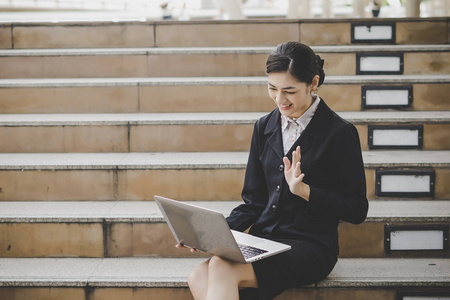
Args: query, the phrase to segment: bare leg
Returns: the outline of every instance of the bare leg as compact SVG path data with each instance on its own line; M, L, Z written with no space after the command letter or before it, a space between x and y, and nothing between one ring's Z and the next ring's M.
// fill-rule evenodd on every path
M189 287L195 300L215 299L214 300L224 299L228 300L235 299L239 299L238 289L241 288L251 287L258 288L257 279L251 264L243 264L232 262L218 257L214 257L209 260L201 264L190 274L188 279Z
M232 262L218 257L213 257L208 264L208 278L206 299L211 300L219 300L223 299L226 300L239 299L239 287L252 287L256 288L258 287L256 275L251 264L244 264Z
M206 299L206 296L208 284L208 270L209 260L202 263L195 268L190 274L188 278L188 284L194 299L198 300L202 300Z

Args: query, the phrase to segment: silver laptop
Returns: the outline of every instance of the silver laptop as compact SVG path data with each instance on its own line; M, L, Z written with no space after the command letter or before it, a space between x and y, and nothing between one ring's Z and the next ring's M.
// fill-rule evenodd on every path
M155 195L154 198L157 204L168 224L177 242L189 248L194 248L198 250L209 254L219 256L234 261L242 263L250 263L291 249L291 246L236 231L230 229L224 217L221 213L208 209Z

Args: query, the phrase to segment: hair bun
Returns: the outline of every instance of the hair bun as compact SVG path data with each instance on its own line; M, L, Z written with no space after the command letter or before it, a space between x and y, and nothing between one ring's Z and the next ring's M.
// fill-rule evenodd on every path
M319 55L316 55L317 61L317 63L322 70L324 65L324 60L322 59L321 58Z
M319 81L318 86L322 85L324 81L325 77L325 73L323 69L324 64L324 60L318 55L316 55L317 63L317 64L319 67Z

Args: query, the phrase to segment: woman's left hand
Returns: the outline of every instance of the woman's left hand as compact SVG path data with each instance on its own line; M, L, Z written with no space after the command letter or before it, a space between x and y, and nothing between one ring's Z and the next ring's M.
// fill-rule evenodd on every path
M305 176L305 174L301 172L301 161L300 163L301 157L300 146L298 146L294 152L293 150L292 157L292 165L288 158L286 157L283 158L284 166L284 172L286 180L292 193L301 197L308 201L309 201L309 196L310 190L307 184L303 183L303 179Z

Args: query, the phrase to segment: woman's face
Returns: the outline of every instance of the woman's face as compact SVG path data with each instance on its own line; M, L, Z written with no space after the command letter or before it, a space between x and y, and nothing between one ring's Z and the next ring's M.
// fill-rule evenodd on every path
M308 86L305 82L300 82L287 72L278 72L268 74L268 91L269 95L277 105L281 113L286 116L292 118L299 118L308 109L312 102L311 90L315 90L317 88L318 80L318 76L314 77L312 84Z

